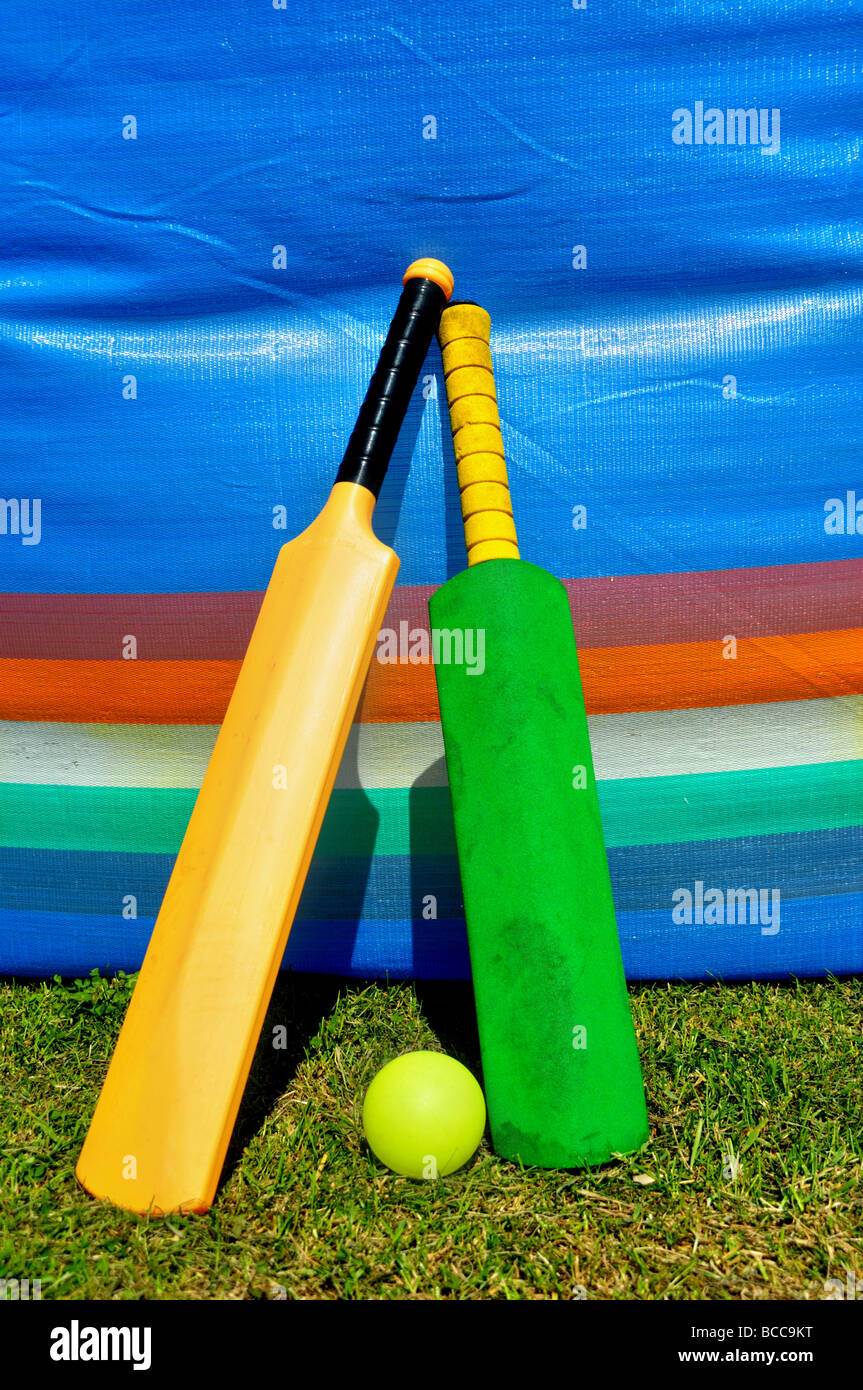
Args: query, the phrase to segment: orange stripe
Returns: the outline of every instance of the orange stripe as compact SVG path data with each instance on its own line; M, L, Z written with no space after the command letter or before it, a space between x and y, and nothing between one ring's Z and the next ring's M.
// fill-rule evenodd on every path
M242 662L238 661L141 661L25 660L0 660L0 718L81 722L177 724L218 724L222 720Z
M588 713L613 713L640 710L682 709L821 698L863 693L863 628L739 639L735 659L723 659L723 644L718 641L621 648L596 648L578 653Z
M590 714L718 706L863 694L863 627L843 630L740 639L735 659L724 659L722 642L591 648L578 653L587 707ZM0 718L75 722L213 724L221 722L240 667L237 661L139 661L27 660L0 660ZM440 717L431 665L383 665L374 661L360 703L358 718L364 722L432 721Z

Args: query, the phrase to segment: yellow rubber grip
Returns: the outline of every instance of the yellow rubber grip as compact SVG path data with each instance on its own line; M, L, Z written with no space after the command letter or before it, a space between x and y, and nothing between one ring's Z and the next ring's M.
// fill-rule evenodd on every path
M464 523L469 562L471 549L480 542L499 541L517 547L516 531L511 514L492 510L485 510L466 518Z
M439 322L438 335L441 348L464 524L469 566L495 558L519 558L499 418L490 347L490 315L478 305L459 302L444 309Z
M467 485L461 492L461 502L464 521L476 513L487 511L497 511L512 515L510 495L507 485L498 481L480 481Z
M505 460L501 455L479 451L464 455L459 461L457 452L459 482L462 491L474 484L486 482L495 482L501 484L508 489L508 481Z
M491 400L496 401L495 385L491 367L480 372L476 370L476 363L454 368L448 375L448 395L450 402L458 403L463 399L478 393L487 395Z

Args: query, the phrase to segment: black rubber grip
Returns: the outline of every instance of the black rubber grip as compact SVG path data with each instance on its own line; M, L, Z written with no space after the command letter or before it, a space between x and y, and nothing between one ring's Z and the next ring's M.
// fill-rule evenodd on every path
M446 300L444 290L430 279L416 278L408 281L403 290L364 401L346 449L336 481L360 484L378 496L416 383Z

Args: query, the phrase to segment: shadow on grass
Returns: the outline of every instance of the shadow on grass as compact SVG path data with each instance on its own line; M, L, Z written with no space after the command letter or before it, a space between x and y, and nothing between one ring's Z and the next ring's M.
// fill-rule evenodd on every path
M219 1191L230 1181L247 1147L294 1078L321 1023L333 1013L341 993L347 989L362 990L373 982L386 991L386 982L335 976L313 975L288 971L280 975L267 1013L223 1169ZM415 987L421 1010L445 1052L466 1065L482 1084L478 1035L471 984L463 981L417 981ZM285 1029L285 1047L273 1048L273 1029L281 1026ZM397 981L392 988L403 987L404 981Z
M222 1172L219 1190L231 1179L245 1149L294 1078L310 1043L319 1030L323 1020L333 1013L340 993L347 985L354 986L358 982L340 977L306 974L287 971L279 975L263 1026ZM285 1047L273 1047L273 1030L278 1027L285 1028Z
M416 995L423 1014L441 1044L444 1051L461 1062L478 1077L481 1084L480 1049L472 986L471 981L441 981L430 980L415 982Z

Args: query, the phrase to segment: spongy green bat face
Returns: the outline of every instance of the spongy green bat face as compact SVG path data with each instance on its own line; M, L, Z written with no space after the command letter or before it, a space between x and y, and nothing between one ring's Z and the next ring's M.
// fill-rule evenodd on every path
M494 1148L501 1155L531 1165L566 1168L601 1163L615 1153L635 1150L647 1139L648 1128L641 1073L621 959L569 604L565 588L547 572L519 559L497 559L476 565L450 580L429 599L432 628L463 634L462 650L478 651L481 630L485 667L440 659L435 666L453 805L482 1052L484 1080ZM450 639L448 651L458 653L459 643Z

